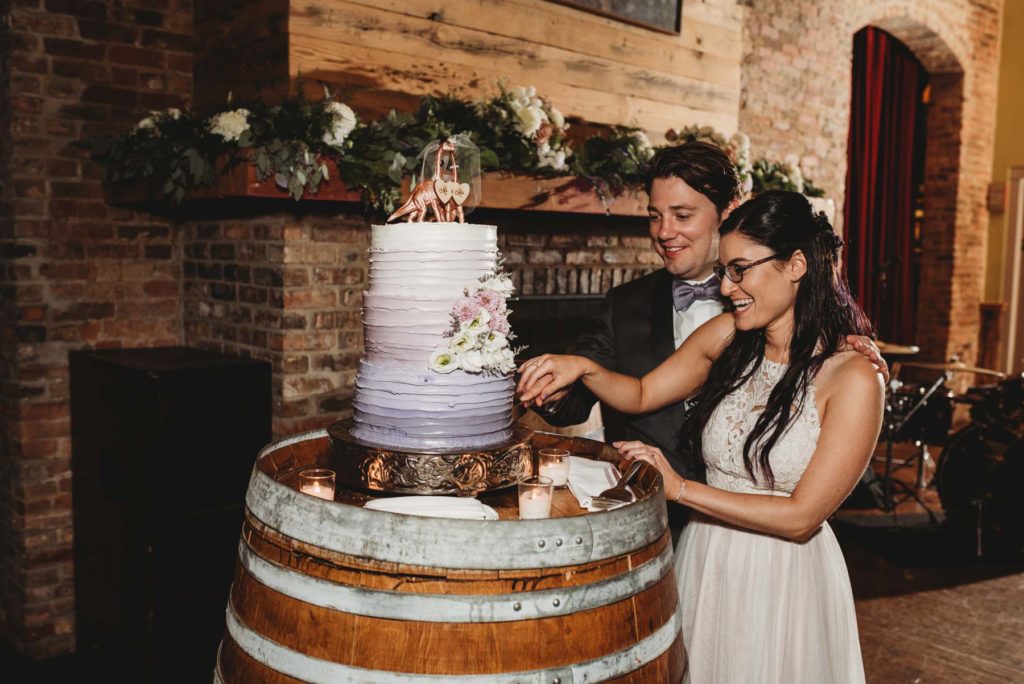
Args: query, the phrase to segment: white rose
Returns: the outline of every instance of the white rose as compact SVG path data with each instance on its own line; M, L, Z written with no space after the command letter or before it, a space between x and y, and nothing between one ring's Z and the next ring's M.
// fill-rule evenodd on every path
M326 144L337 147L341 146L355 127L357 122L357 118L353 110L345 104L332 101L326 105L326 110L332 114L332 122L330 130L325 133L322 139Z
M484 349L480 352L483 360L483 368L490 370L497 370L501 368L502 359L500 351Z
M477 373L482 371L484 367L484 360L482 352L478 350L471 350L464 353L459 356L459 364L461 368L467 372L473 373Z
M466 327L467 331L474 334L478 334L486 330L487 330L487 324L490 320L491 317L489 312L485 309L481 308L476 316Z
M648 137L644 131L637 131L633 134L640 156L645 160L649 160L654 154L654 149Z
M227 142L238 140L241 135L249 129L248 119L250 112L242 107L233 111L223 112L211 117L208 127L211 132L220 136Z
M514 286L511 279L506 275L499 275L489 279L482 283L481 288L493 290L505 297L510 296L514 290Z
M525 107L529 106L531 96L528 95L525 87L517 86L512 88L508 91L511 98L511 104L514 110L518 110Z
M499 352L498 353L501 358L499 370L505 373L509 373L516 370L515 357L514 353L511 349L507 347Z
M139 121L134 129L137 131L153 129L155 128L156 122L155 117L151 116L148 116Z
M567 168L566 159L566 154L564 150L557 150L559 151L543 153L539 152L539 157L538 166L543 167L548 166L557 171L562 171Z
M532 106L521 108L517 111L518 125L520 132L526 137L532 137L540 128L544 119L543 112Z
M177 108L168 108L165 113L168 117L174 120L178 120L181 115L181 110Z
M562 129L565 127L565 119L563 114L558 109L552 106L549 109L548 113L550 121L555 128Z
M498 332L492 331L485 337L484 344L484 350L491 352L499 351L508 345L508 341L506 336Z
M466 330L462 330L453 337L449 344L449 348L455 352L461 352L466 351L474 347L476 343L476 335Z
M458 368L459 364L457 357L451 353L446 349L438 349L431 355L429 363L429 368L434 371L440 373L449 373Z

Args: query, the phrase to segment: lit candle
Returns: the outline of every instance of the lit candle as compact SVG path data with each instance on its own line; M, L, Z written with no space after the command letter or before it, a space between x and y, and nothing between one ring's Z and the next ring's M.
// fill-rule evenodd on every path
M335 474L332 470L320 468L302 470L299 475L299 491L305 494L327 500L333 501L335 492Z
M569 477L569 457L570 453L564 449L547 448L539 450L539 475L551 478L554 487L561 487L566 485Z
M540 519L549 517L552 500L552 482L550 478L537 476L538 477L530 477L520 481L518 485L518 491L519 515L520 519Z

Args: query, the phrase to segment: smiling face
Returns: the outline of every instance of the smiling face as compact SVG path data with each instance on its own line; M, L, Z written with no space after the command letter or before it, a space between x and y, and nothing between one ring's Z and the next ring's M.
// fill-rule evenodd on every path
M756 330L763 329L789 334L793 327L795 303L800 281L807 268L802 254L798 251L787 260L768 260L743 272L741 282L735 283L727 278L722 278L721 293L732 301L735 326L740 330ZM720 239L720 260L723 265L743 266L773 255L773 250L769 247L756 242L734 230Z
M678 177L656 178L651 185L649 208L649 231L655 250L663 260L667 270L675 276L693 280L704 279L711 275L713 267L718 260L718 229L728 210L720 214L712 201Z

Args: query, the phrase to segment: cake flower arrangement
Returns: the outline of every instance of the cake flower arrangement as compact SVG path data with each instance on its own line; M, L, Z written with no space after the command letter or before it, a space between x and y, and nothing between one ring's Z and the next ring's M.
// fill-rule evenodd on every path
M510 347L515 336L511 331L508 319L510 312L507 307L507 300L514 290L511 278L504 272L495 270L479 278L478 282L464 291L464 296L455 302L451 310L452 324L445 336L449 343L436 349L430 357L429 366L434 372L447 373L460 369L469 373L481 373L489 375L506 375L516 370L515 355L521 350Z

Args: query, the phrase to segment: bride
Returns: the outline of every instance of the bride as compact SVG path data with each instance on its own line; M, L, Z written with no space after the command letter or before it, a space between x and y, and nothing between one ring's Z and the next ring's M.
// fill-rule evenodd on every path
M842 684L864 681L852 592L842 552L826 520L856 485L873 451L881 425L884 394L882 379L870 361L844 344L846 334L865 334L866 318L851 297L837 264L841 242L822 213L816 215L800 193L767 192L737 208L720 227L721 292L732 301L732 310L702 325L667 361L641 379L613 373L582 357L545 355L524 364L518 388L522 402L542 403L545 397L579 379L603 401L623 412L643 413L690 396L692 405L681 428L687 452L707 465L707 485L681 478L656 449L635 450L632 455L652 463L664 476L666 497L697 512L683 532L675 559L689 668L686 679L696 684L732 682Z

